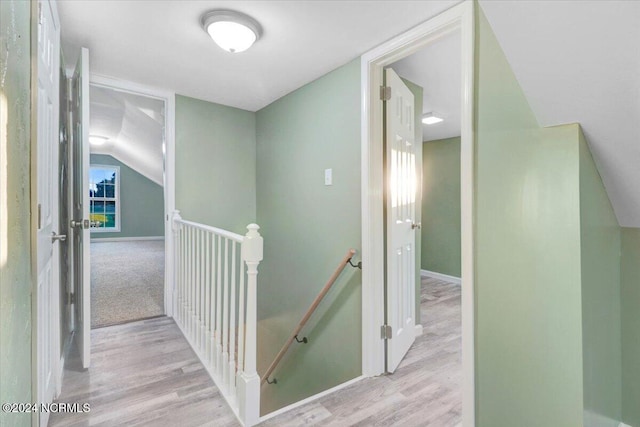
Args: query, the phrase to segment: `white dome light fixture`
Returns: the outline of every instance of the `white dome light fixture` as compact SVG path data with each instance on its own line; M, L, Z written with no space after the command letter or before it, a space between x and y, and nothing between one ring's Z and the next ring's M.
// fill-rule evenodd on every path
M205 13L201 19L203 28L211 37L218 46L227 51L233 53L243 52L249 48L258 40L261 35L262 30L260 24L254 19L246 15L239 12L228 10L214 10Z

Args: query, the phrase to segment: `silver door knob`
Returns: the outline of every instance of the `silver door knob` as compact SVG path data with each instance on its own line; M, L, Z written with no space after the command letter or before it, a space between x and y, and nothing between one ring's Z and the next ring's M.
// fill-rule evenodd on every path
M60 241L64 242L65 241L67 236L65 235L59 235L54 231L53 230L51 238L53 242Z
M90 226L89 220L71 220L70 222L70 226L73 228L88 229Z
M417 223L412 223L412 224L411 228L414 229L421 229L421 223L419 222Z

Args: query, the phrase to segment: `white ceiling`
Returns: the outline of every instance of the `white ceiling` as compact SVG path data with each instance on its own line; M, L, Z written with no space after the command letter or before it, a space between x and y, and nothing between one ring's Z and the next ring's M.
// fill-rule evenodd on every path
M629 227L640 227L640 1L514 1L481 0L481 5L540 124L546 126L578 122L582 125L620 224Z
M433 125L422 124L423 134L423 141L431 141L460 136L461 118L461 40L460 31L455 31L441 38L415 53L391 65L398 75L422 87L423 91L423 114L431 112L444 119L444 121Z
M172 90L180 94L252 111L256 111L288 93L346 63L384 41L456 4L459 0L437 1L187 1L155 0L133 1L82 1L60 0L59 5L63 46L68 64L74 64L79 46L90 49L90 67L93 72ZM231 9L246 13L259 21L263 28L263 37L248 51L237 54L226 53L216 45L200 25L201 14L212 9Z
M79 46L90 48L93 72L172 90L180 94L254 111L345 63L371 48L453 5L459 1L218 1L76 1L61 0L59 4L63 43L69 64L73 62ZM621 226L640 227L640 84L640 1L521 1L479 0L541 125L546 126L574 122L582 123ZM258 20L264 28L264 37L250 50L236 55L228 54L217 47L200 27L199 19L202 12L216 8L228 8L245 12Z
M90 150L91 154L103 154L110 155L159 185L163 186L163 139L164 117L164 102L155 99L91 85L90 90L90 134L110 138L102 146L91 145Z

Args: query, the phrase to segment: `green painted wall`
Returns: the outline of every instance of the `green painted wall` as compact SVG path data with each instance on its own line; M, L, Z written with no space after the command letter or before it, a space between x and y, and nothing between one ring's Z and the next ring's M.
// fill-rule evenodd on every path
M0 1L0 83L0 402L33 402L31 394L32 371L31 334L31 302L32 278L31 274L30 191L30 116L31 112L30 69L30 2L18 1ZM31 426L30 414L8 414L0 411L0 426Z
M356 59L276 101L257 113L257 218L265 241L264 257L258 278L258 338L259 372L264 372L284 342L349 248L361 249L360 162L360 60ZM361 276L359 271L348 267L334 286L334 290L321 305L318 314L302 332L311 339L308 345L295 345L275 374L279 384L263 386L261 413L267 413L356 377L361 374ZM333 186L324 186L324 171L333 168Z
M420 325L421 319L421 312L420 308L421 298L421 257L422 251L421 247L422 239L422 229L415 229L415 236L416 275L415 308L415 323ZM407 79L401 78L414 95L414 101L415 123L420 125L415 125L415 142L421 142L423 138L421 121L423 108L423 88ZM417 177L422 176L423 171L422 162L418 159L422 159L422 144L417 144L416 149L416 173ZM422 215L422 204L416 203L416 221L421 221ZM422 194L421 185L418 183L417 190L418 194ZM419 177L418 182L420 183Z
M622 421L631 426L640 426L640 228L622 228L621 287L622 323L621 333L622 347Z
M96 239L112 237L133 237L164 236L164 188L111 156L92 154L89 161L93 165L111 165L120 167L120 210L121 214L120 225L121 232L91 232L91 238Z
M578 128L580 168L580 202L582 305L584 396L585 426L616 427L621 417L621 357L620 316L620 227L582 131Z
M476 355L477 426L482 427L528 427L551 426L574 427L582 426L583 418L582 318L581 313L578 134L576 125L540 129L523 93L482 11L478 8L476 16L475 87L476 176Z
M461 277L461 180L460 137L439 140L423 143L422 216L422 250L421 265L423 269L456 277Z
M242 234L246 234L246 226L256 221L256 140L255 113L182 96L176 96L176 209L180 210L183 218L236 232Z

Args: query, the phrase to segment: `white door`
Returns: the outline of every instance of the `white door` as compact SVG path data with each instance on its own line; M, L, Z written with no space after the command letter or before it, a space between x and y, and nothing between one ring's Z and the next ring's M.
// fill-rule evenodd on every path
M386 204L387 250L386 307L387 338L386 343L387 362L386 370L393 373L415 340L415 287L416 283L415 256L415 220L417 184L414 97L412 93L392 69L385 69L386 86L391 89L391 98L386 101L386 125L385 146L387 187Z
M71 196L73 208L70 228L73 232L73 255L74 307L76 322L75 338L84 368L88 368L90 364L90 333L91 329L90 300L90 228L89 203L89 52L86 48L82 48L78 63L72 77L71 90L72 94L71 111L71 139L72 165L70 169L70 179L72 187Z
M37 356L37 401L44 403L52 402L56 388L55 384L60 357L59 330L59 292L60 280L58 243L61 237L57 235L59 215L58 190L58 166L59 88L60 27L56 7L54 1L39 1L38 6L37 114L37 292L37 332L36 336ZM48 413L41 413L40 418L40 426L46 426L48 421Z

